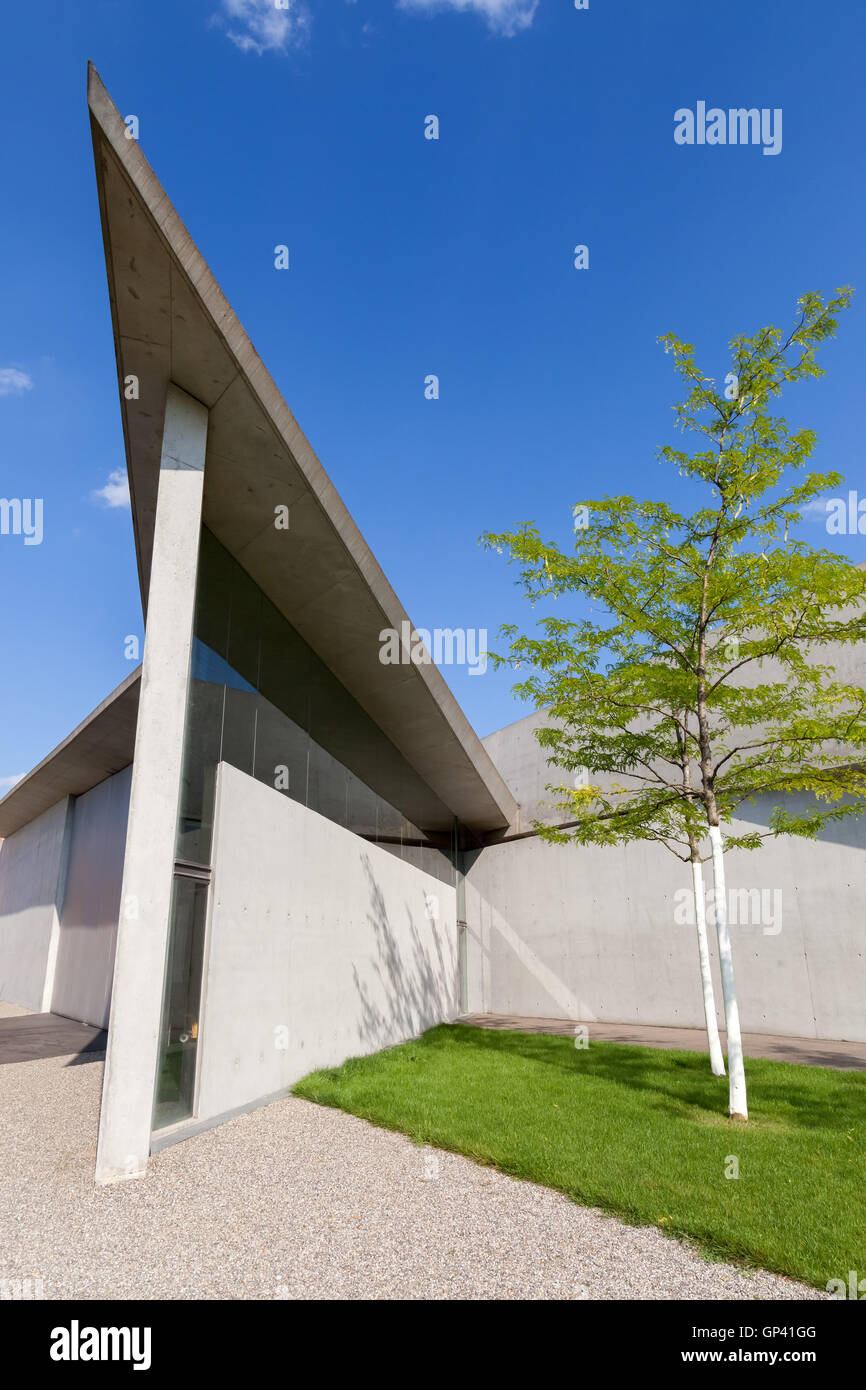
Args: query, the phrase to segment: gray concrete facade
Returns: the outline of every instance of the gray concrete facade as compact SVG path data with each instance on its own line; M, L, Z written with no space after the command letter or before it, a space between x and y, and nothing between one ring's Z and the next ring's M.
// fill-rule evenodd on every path
M50 1012L104 1029L108 1024L132 770L131 765L74 800L71 831Z
M215 828L215 852L204 982L197 1119L204 1120L272 1096L310 1071L389 1046L457 1015L457 934L455 889L225 763L219 767Z
M0 844L0 999L42 1013L54 1012L77 1021L104 1028L108 1017L131 771L128 767L79 797L65 796Z

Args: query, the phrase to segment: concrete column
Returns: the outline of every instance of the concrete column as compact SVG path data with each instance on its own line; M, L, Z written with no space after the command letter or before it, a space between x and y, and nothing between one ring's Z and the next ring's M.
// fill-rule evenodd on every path
M205 407L171 383L168 389L160 471L141 684L96 1169L98 1183L144 1175L149 1154L164 975L170 919L188 678L190 666L208 415Z
M490 906L476 886L472 876L473 869L477 869L479 859L489 850L463 852L463 878L464 914L467 925L463 934L463 983L464 997L461 1006L467 1014L490 1012L489 974L489 962Z
M61 917L66 885L74 811L74 802L72 797L67 797L65 801L63 834L61 845L54 899L51 909L51 922L41 1005L41 1012L46 1013L51 1011L55 980L61 925Z

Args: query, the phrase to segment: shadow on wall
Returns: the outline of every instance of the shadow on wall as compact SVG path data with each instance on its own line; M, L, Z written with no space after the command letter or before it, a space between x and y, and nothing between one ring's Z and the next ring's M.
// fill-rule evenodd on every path
M457 957L455 940L448 941L443 921L424 916L422 926L418 925L418 910L404 902L406 921L402 929L393 925L369 855L364 853L362 860L370 895L367 921L372 929L375 953L370 965L379 987L366 982L355 964L351 969L360 1005L358 1035L366 1050L376 1050L410 1038L432 1026L456 1016L457 984Z

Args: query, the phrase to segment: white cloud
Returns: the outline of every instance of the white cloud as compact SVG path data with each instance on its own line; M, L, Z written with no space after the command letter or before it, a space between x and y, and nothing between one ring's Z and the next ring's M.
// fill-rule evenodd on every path
M13 367L2 367L0 371L0 396L19 394L32 389L34 385L33 381L27 373Z
M226 29L227 37L242 51L260 55L269 51L283 53L290 47L300 45L305 39L310 28L311 16L303 0L221 0L220 11L213 16L213 21Z
M398 0L399 7L411 11L433 11L448 8L463 12L468 11L483 16L491 30L509 38L531 26L540 0Z
M98 501L108 508L130 508L130 500L128 480L125 470L115 470L110 473L106 484L101 488L95 490L90 494L93 500Z
M20 774L12 776L0 777L0 795L1 795L22 780L25 774Z
M831 499L813 499L806 503L800 508L804 521L823 521L826 519L828 507Z

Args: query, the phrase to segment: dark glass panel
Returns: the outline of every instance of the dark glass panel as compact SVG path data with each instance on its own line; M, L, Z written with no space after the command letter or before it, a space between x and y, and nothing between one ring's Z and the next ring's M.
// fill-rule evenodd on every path
M238 564L232 566L231 589L231 603L228 650L226 658L229 666L254 688L258 689L260 657L262 608L263 597L260 590Z
M347 826L354 833L374 843L377 837L378 829L380 798L363 782L352 773L348 773L348 815Z
M194 676L190 683L184 747L184 761L180 803L176 854L178 858L204 865L210 864L215 769L221 758L222 723L225 687Z
M257 708L257 693L226 686L223 717L222 760L248 774L253 775Z
M309 734L267 700L259 695L255 747L255 761L254 774L257 780L282 792L303 805L307 805Z
M347 770L311 738L310 743L308 773L308 807L345 828L348 820L348 806L349 774Z
M193 1110L196 1060L199 1030L199 1014L208 884L176 875L174 880L169 950L166 968L160 1038L160 1060L154 1110L154 1128L161 1128L190 1116Z
M232 583L234 564L227 552L207 529L202 528L197 582L195 634L205 646L224 659L228 652Z
M313 655L309 647L266 598L263 603L261 617L261 641L259 691L273 706L307 732L310 727L310 678Z
M178 836L178 858L204 864L210 863L213 798L216 765L225 761L367 839L442 876L452 869L418 826L435 798L374 722L210 532L202 530L193 663L187 722L184 777Z

